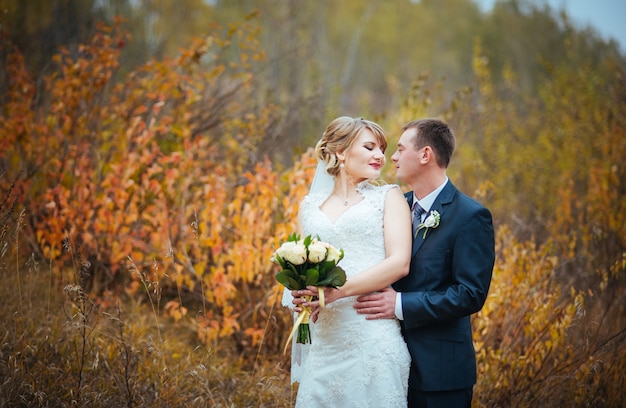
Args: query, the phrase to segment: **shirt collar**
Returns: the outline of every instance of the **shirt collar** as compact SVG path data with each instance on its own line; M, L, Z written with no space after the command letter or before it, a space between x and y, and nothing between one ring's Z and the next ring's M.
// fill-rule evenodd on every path
M420 200L418 200L414 193L413 195L413 202L417 202L425 210L425 214L429 212L434 202L449 180L447 176L442 184L426 196Z

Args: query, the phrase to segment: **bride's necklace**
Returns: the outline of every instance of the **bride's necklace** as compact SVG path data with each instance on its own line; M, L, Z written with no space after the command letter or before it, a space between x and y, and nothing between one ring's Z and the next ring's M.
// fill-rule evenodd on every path
M343 198L335 191L332 193L337 196L339 199L343 201L343 205L347 207L351 202L353 200L354 196L351 197L349 196L345 198ZM357 194L358 196L358 193Z

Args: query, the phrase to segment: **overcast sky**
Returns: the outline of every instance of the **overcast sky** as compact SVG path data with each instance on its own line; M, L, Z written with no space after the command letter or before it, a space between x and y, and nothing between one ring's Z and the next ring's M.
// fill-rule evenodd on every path
M620 44L622 52L626 52L626 0L537 0L538 5L545 1L555 10L560 10L563 6L572 22L578 24L581 29L589 25L593 26L596 31L606 40L610 38L617 40ZM490 10L496 0L475 0L485 11Z

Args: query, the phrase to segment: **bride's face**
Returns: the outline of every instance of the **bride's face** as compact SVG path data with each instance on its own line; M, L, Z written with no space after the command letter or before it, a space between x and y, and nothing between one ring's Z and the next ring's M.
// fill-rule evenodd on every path
M357 183L369 179L375 179L380 177L381 170L385 163L385 156L381 146L374 134L370 130L365 129L344 154L344 169L350 176L353 182Z

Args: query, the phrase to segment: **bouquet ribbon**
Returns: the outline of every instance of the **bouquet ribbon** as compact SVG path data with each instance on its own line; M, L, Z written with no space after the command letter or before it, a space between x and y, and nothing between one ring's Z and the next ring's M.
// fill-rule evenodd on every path
M308 324L312 313L312 309L310 307L304 306L302 311L298 313L298 318L297 318L286 342L284 349L284 355L286 352L287 348L291 341L295 333L298 329L301 324ZM319 303L321 307L325 307L324 291L322 287L318 294L319 298ZM312 296L305 296L305 300L308 302L312 300Z
M288 345L290 344L293 337L298 328L302 324L308 324L312 310L310 307L303 307L303 310L299 312L298 316L290 333L285 345L284 350L284 354L286 353ZM305 299L310 302L311 296L306 296Z

